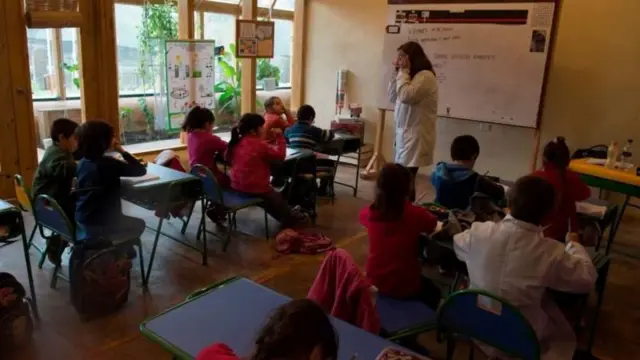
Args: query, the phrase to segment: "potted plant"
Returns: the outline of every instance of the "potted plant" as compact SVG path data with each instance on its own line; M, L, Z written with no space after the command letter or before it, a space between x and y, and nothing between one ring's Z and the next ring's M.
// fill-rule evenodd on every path
M268 91L275 90L279 84L281 73L280 69L276 66L272 64L270 59L258 59L257 66L257 80L262 82L263 88Z

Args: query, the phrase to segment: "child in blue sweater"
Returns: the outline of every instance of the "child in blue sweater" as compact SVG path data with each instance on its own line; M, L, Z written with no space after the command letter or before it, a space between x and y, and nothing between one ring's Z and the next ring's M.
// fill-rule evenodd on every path
M122 213L120 183L120 177L134 177L146 175L146 167L124 150L116 138L113 127L105 122L97 121L90 121L83 124L80 131L80 150L83 157L77 167L77 197L75 218L82 235L79 240L85 240L98 237L116 241L135 239L141 235L145 228L145 222L141 219L127 216ZM117 152L121 155L122 159L104 155L108 150Z
M436 197L435 202L449 209L467 209L470 204L470 199L476 192L481 193L487 196L496 203L504 200L505 192L503 187L474 171L475 164L480 152L479 142L472 135L463 135L455 138L450 148L452 162L439 162L436 166L432 175L431 179L436 191Z

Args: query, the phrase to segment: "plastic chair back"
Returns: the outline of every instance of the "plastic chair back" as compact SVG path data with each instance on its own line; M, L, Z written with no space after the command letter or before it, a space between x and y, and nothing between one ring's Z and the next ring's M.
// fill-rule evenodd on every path
M527 360L540 360L540 347L536 333L528 321L518 309L507 301L485 291L472 289L457 292L448 297L439 310L437 322L439 336L456 334L466 336L479 341L510 355Z
M35 199L34 206L34 213L39 225L52 231L58 234L68 241L75 243L76 238L75 233L75 228L62 209L56 201L47 195L40 195Z
M19 207L22 211L27 212L32 212L33 209L31 197L29 191L24 184L24 181L21 175L16 174L14 178L14 185L17 199Z
M223 194L223 190L218 184L216 179L211 170L204 166L197 164L190 170L190 174L197 177L201 179L203 188L204 195L210 200L218 204L224 205Z

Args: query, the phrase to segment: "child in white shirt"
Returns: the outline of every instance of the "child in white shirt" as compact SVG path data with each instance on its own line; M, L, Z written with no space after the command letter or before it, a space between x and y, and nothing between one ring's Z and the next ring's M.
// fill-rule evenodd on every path
M593 289L597 274L590 257L579 243L570 240L566 246L553 239L545 238L541 224L545 216L553 210L555 205L555 194L552 184L541 178L528 176L519 179L509 195L510 214L501 222L475 223L469 230L454 236L454 247L457 257L467 265L470 279L470 288L483 289L504 298L520 309L536 331L541 347L542 359L572 359L576 345L575 334L559 309L547 293L547 289L573 293L587 294ZM501 357L497 350L483 348L489 356Z

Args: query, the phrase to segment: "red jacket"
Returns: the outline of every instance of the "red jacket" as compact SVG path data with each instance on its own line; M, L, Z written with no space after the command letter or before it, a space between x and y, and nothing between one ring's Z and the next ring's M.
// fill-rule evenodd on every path
M280 115L275 113L267 112L264 114L265 122L265 129L268 134L270 130L275 129L280 129L283 131L288 127L294 124L295 120L290 114L286 113L286 120Z
M548 215L543 224L549 226L544 232L545 236L559 241L564 242L570 224L572 233L578 231L576 208L576 202L583 201L589 198L591 193L589 188L579 177L576 173L566 170L563 175L556 167L550 164L544 164L543 169L534 173L535 176L539 176L551 182L555 190L558 201L558 205L555 212Z
M271 192L270 178L271 174L271 162L284 161L286 157L286 143L283 136L279 133L276 137L273 145L267 143L257 136L253 135L248 135L241 138L239 142L234 148L230 159L231 163L230 175L232 188L238 191L246 193L261 194Z
M187 147L189 159L189 164L191 168L198 164L206 167L210 169L218 182L223 188L229 187L229 180L227 176L218 169L215 159L217 153L223 154L227 148L227 143L217 136L213 134L202 131L193 131L188 133L187 140Z
M424 208L414 205L407 201L405 205L402 218L396 221L380 221L373 219L375 214L368 206L360 212L360 223L368 229L369 243L369 252L366 265L366 274L382 295L399 299L408 298L420 294L422 285L421 278L421 272L422 268L419 259L419 237L421 233L431 234L437 226L437 218Z
M217 343L204 349L200 352L196 358L196 360L240 360L231 348L225 344Z
M375 307L373 303L370 281L364 276L349 253L342 249L338 249L333 251L325 258L308 294L308 298L316 302L333 316L348 322L374 334L378 334L380 330L380 321Z

